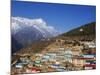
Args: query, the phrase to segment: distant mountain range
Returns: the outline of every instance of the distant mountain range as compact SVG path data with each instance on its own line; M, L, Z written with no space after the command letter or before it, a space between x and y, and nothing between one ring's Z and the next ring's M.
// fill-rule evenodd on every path
M11 33L12 37L12 53L14 53L19 50L33 44L34 43L38 41L39 43L39 40L42 44L41 40L50 38L54 39L53 38L61 36L61 37L64 36L64 37L77 36L89 35L93 35L95 36L96 27L96 23L94 22L84 25L81 26L73 29L69 31L62 34L59 33L56 29L51 26L48 26L44 20L40 18L38 19L30 19L18 17L12 17L12 22L11 31L12 35ZM37 47L37 44L35 44L35 47ZM46 43L49 43L47 42L44 44L47 45ZM41 47L41 44L40 45Z
M24 46L32 44L33 42L40 41L40 40L48 38L57 36L59 33L54 27L47 25L45 21L42 19L41 18L37 19L32 19L17 17L12 17L12 24L11 28L12 32L11 32L13 37L21 44Z
M18 17L13 17L11 18L12 22L11 28L12 42L12 51L13 49L12 53L14 51L15 52L17 50L32 44L35 42L40 41L44 39L46 39L57 36L58 34L59 36L59 32L53 27L49 25L47 25L47 23L42 19L41 18L37 19L33 19Z

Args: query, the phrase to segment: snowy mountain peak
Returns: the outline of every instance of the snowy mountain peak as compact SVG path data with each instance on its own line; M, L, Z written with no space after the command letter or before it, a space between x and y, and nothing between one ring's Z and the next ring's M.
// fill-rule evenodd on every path
M55 35L52 33L56 33L55 32L57 33L57 30L53 27L52 26L48 26L45 21L41 18L35 19L31 19L19 17L12 17L12 26L11 24L12 33L15 33L22 29L22 28L27 27L31 27L35 28L44 33L44 32L48 32L52 34Z
M32 19L20 17L13 17L11 18L12 22L11 29L12 33L12 36L21 43L26 43L27 44L31 42L32 44L33 41L40 40L44 38L54 37L58 35L59 33L53 26L47 25L47 23L41 18L36 19Z

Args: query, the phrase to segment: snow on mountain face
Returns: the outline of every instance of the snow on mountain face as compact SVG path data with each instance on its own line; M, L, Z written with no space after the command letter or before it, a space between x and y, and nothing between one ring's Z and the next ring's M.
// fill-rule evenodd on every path
M35 28L40 31L40 32L45 34L46 36L46 33L51 35L56 36L56 34L58 34L57 30L53 27L52 26L48 26L44 20L40 18L38 19L31 19L18 17L12 17L12 23L11 30L12 28L12 33L16 34L16 33L25 27L33 27L33 30Z
M39 40L45 38L53 37L58 35L59 34L57 30L53 27L52 26L48 26L45 21L41 18L37 19L31 19L19 17L13 17L11 18L12 22L11 29L12 36L13 36L19 41L21 42L19 43L28 43L26 44L30 43L34 42L32 41Z

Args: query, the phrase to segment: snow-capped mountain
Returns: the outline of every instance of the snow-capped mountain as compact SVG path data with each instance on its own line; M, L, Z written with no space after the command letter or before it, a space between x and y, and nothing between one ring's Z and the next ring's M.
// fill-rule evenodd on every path
M54 27L47 25L45 21L41 18L37 19L33 19L18 17L12 17L11 20L12 20L11 24L12 22L11 27L11 32L13 37L20 43L24 45L27 45L32 43L32 42L40 40L46 38L57 36L59 33Z

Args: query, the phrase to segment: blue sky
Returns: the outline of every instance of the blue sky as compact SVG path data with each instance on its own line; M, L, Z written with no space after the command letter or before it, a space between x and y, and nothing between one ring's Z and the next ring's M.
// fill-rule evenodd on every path
M95 22L96 18L96 8L95 6L77 5L62 4L48 3L32 2L16 1L12 1L12 3L11 8L12 6L11 12L12 12L11 16L18 17L16 16L22 17L35 19L37 18L41 18L45 20L47 24L52 26L54 27L61 32L65 32L69 31L69 30L80 26L91 22Z

